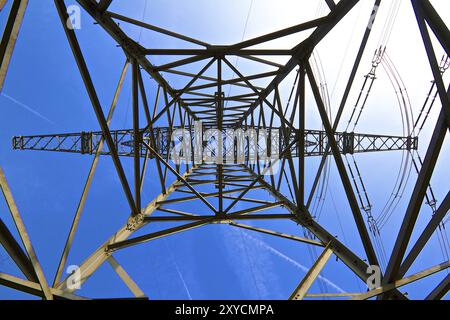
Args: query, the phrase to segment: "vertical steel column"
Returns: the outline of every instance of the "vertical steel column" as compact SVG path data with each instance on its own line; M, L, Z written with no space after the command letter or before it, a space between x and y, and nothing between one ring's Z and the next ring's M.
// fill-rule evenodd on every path
M299 101L299 130L298 151L299 178L298 185L298 203L305 207L305 128L306 115L305 111L306 107L305 98L305 92L306 88L305 81L306 74L305 69L303 63L300 66L300 71L298 87Z
M132 86L133 108L133 134L134 142L133 140L134 158L134 182L135 200L135 204L138 214L141 210L141 188L140 181L141 183L140 168L140 159L141 139L139 123L139 94L138 83L139 65L135 58L132 61Z
M223 166L222 162L224 161L223 156L223 131L222 125L223 117L222 94L222 59L218 57L217 62L217 108L218 120L217 118L219 135L217 143L218 143L218 156L223 160L219 163L217 167L218 179L219 195L218 199L219 201L219 205L218 214L221 215L223 214Z

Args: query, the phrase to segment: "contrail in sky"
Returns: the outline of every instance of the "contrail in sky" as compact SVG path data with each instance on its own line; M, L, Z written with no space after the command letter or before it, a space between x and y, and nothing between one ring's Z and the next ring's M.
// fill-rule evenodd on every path
M172 262L173 262L177 273L182 283L187 295L189 299L189 300L193 300L189 290L186 282L179 268L179 266L171 249L170 248L168 243L166 242L168 241L164 241L165 245L169 252L171 256Z
M187 286L187 284L179 268L178 264L174 258L173 261L175 266L176 272L177 272L180 279L182 283L187 295L189 299L189 300L193 300L193 299Z
M51 124L55 125L55 123L32 108L25 104L6 94L2 92L1 95L6 98L30 112L36 116Z
M259 239L255 238L246 232L242 231L243 234L248 238L252 240L257 244L263 248L267 250L280 257L291 264L300 269L306 273L310 270L306 267L274 248L265 242ZM335 289L340 293L346 293L346 291L341 288L337 285L328 279L320 275L317 277L319 278Z

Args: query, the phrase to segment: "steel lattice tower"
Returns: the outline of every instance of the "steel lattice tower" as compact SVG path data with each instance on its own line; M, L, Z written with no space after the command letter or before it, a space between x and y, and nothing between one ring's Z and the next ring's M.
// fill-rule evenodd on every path
M327 262L333 255L365 283L369 279L368 266L380 264L371 236L371 228L352 182L357 174L346 168L344 160L345 155L367 152L415 151L419 144L417 135L399 136L337 131L367 45L381 0L376 0L335 118L331 119L311 64L311 55L316 47L357 4L358 0L324 0L330 12L325 16L232 45L214 45L109 11L112 0L77 0L78 5L123 49L125 62L113 101L107 114L101 104L76 34L71 25L64 0L54 0L55 6L99 124L101 131L13 137L13 148L17 150L34 150L79 153L94 157L72 225L53 282L45 278L3 173L0 171L1 186L5 199L21 237L23 249L0 218L0 242L23 273L25 280L0 272L0 284L44 298L81 299L70 286L72 278L61 278L100 156L111 156L131 212L121 228L79 264L80 282L85 282L104 262L109 261L136 298L146 296L113 257L114 252L155 239L211 224L223 224L284 238L321 248L322 253L291 295L289 299L303 299ZM450 56L450 31L429 0L410 0L433 74L438 98L442 106L425 158L417 168L418 174L406 212L399 212L403 219L380 286L354 296L355 299L407 299L397 288L449 268L449 261L441 262L419 273L405 277L409 269L449 211L450 197L446 196L417 240L407 252L420 210L426 197L432 175L450 125L450 100L431 40L432 33ZM310 212L310 206L326 161L330 157L334 160L365 254L360 257L313 218ZM12 5L0 46L0 82L2 87L28 0L12 0ZM157 32L188 43L193 49L157 49L144 47L123 31L118 22ZM126 74L130 68L132 75L132 95L133 129L110 130L110 124ZM216 161L207 161L203 158L193 163L171 163L170 158L175 149L175 142L195 141L195 134L200 134L202 143ZM309 237L301 237L246 225L243 220L289 220L308 231ZM140 196L148 166L155 166L161 194L149 203L143 203ZM253 49L257 45L301 32L312 32L306 39L290 49ZM311 90L324 130L310 130L305 120L306 90ZM234 56L271 67L272 71L246 76L229 59ZM322 158L310 195L305 192L305 157ZM291 109L283 105L279 88L292 72L296 72ZM170 208L173 203L201 203L210 210L199 215ZM166 222L183 223L178 226L139 236L133 234L147 225ZM450 287L448 274L437 288L430 288L429 299L441 299ZM133 182L128 180L120 157L132 157L134 165ZM256 139L243 138L241 146L237 136L228 134L232 128L255 132ZM183 88L172 87L164 76L168 74L189 80ZM154 65L149 56L185 56L162 65ZM158 84L158 94L152 97L146 92L145 81L148 76ZM204 63L199 73L189 73L176 69L194 63ZM256 190L263 190L276 200L248 197ZM226 96L224 86L238 86L243 93ZM290 59L283 65L271 61L268 56L286 56ZM292 198L279 191L288 180L292 186ZM187 134L177 141L171 141L172 133L182 130ZM254 80L270 79L268 87L257 87ZM214 139L207 136L207 129L216 128L219 133ZM270 214L263 211L281 207L286 213ZM236 155L240 146L244 151L242 161L236 161ZM233 79L225 79L225 68L235 74ZM278 176L266 174L279 164ZM187 154L183 153L185 160L194 161L194 152ZM263 157L275 151L280 156L276 159ZM247 203L247 209L236 209L237 203ZM200 122L204 125L199 133L194 127ZM139 127L140 120L145 119L146 127ZM175 182L167 181L170 175L176 176ZM216 77L205 75L215 69ZM252 149L257 151L255 160L251 155ZM209 192L199 191L199 187L208 188ZM162 211L165 215L152 215ZM224 161L217 161L221 154Z

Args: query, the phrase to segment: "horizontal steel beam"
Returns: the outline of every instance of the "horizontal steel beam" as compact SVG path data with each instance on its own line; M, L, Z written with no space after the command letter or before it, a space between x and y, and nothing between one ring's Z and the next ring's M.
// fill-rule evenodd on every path
M287 49L250 49L234 50L227 46L211 46L206 49L145 49L144 52L147 55L196 55L194 56L201 55L211 56L214 55L254 55L258 56L265 55L273 56L284 55L292 55L292 50Z
M82 132L75 133L48 135L20 136L13 137L13 150L31 150L91 154L95 153L104 136L102 132ZM347 154L387 151L410 150L418 150L418 138L357 133L335 132L335 137L340 153ZM270 145L278 146L279 155L286 146L285 134L289 134L288 144L295 140L300 134L299 130L285 132L282 128L275 128L267 129L258 126L255 133L260 135L258 148L265 149ZM317 130L304 130L304 152L305 156L320 156L331 152L327 150L328 140L326 132ZM111 130L114 144L119 156L131 157L135 155L133 146L134 136L133 129L128 130ZM152 130L156 143L155 151L164 157L173 150L172 133L182 127L176 127L172 130L168 127L157 127ZM300 154L298 148L300 144L296 143L290 153L290 157L296 157ZM224 147L224 160L226 161L227 152L231 152L233 146L229 144ZM148 141L151 131L141 131L144 141ZM110 155L109 148L105 146L100 155ZM261 141L263 132L267 134L267 140L264 146ZM141 148L141 157L146 157L146 148ZM273 132L278 131L280 135L269 136L270 129ZM223 130L224 140L227 141L227 127ZM246 143L246 157L249 147ZM204 130L209 129L205 125ZM234 146L238 145L235 140Z
M194 216L158 216L146 217L145 220L147 222L169 222L192 221L203 221L207 220L212 223L225 222L229 222L232 220L272 220L281 219L279 220L288 219L292 219L296 217L291 214L246 214L248 215L240 214L225 214L227 215L217 216L213 217L204 215Z

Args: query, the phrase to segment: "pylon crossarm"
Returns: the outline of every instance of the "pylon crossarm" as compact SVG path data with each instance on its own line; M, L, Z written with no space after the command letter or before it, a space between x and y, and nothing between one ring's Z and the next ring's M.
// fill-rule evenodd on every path
M100 149L99 155L110 155L108 148L98 148L104 141L103 132L80 132L78 133L67 133L47 135L15 136L12 144L14 150L26 150L75 153L87 155L95 154ZM277 151L280 156L287 145L291 145L291 151L282 157L283 162L289 158L306 157L327 156L332 154L327 148L329 140L325 131L317 130L304 130L302 136L299 130L294 130L288 133L288 138L282 128L272 128L270 130L279 132L279 136L268 136L267 141L262 139L258 144L258 148L263 150L276 145L278 149L272 149L274 155ZM418 137L408 137L354 133L336 132L334 135L340 154L352 154L410 150L418 150ZM144 128L140 130L144 141L146 141L166 160L174 152L172 132L183 129L179 126L171 127L157 127L144 131ZM123 129L121 130L110 130L111 134L114 138L114 145L120 157L134 157L134 135L132 129ZM157 159L157 165L161 166L160 160L146 149L142 141L138 152L141 158ZM236 141L227 145L223 149L223 159L226 164L228 153L241 143ZM267 129L262 127L254 127L258 135L266 134ZM187 133L194 134L194 130L185 128ZM194 161L193 156L185 158L189 161ZM300 143L300 137L304 137L304 144ZM226 137L227 127L223 131L223 136ZM249 154L245 153L245 160L249 159ZM244 143L244 148L248 149L249 145ZM305 151L301 154L301 147ZM279 144L280 140L285 142ZM196 176L203 174L197 173ZM249 127L247 131L253 128Z

